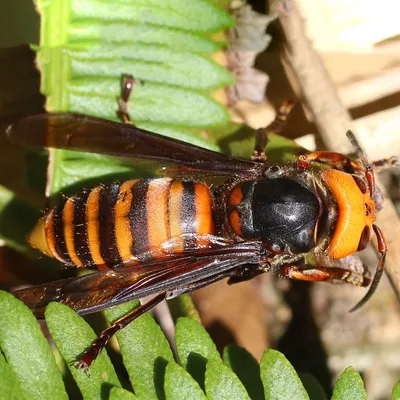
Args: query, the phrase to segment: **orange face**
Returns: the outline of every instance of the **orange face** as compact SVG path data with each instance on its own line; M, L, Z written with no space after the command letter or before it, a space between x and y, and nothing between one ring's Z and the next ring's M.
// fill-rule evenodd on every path
M338 217L336 226L328 248L329 255L334 259L338 259L356 252L360 246L364 244L365 240L370 241L372 234L372 225L375 220L375 202L371 199L368 189L364 193L357 184L352 175L334 169L330 169L322 172L322 177L329 187L333 194L336 200L338 209Z

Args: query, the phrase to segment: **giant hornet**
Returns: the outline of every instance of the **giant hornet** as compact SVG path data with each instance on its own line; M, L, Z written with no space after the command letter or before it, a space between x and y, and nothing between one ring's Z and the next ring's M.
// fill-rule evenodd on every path
M9 127L8 134L11 141L21 144L99 153L154 161L165 167L168 175L160 178L143 178L102 185L75 195L46 213L39 221L28 238L30 245L68 266L99 269L95 273L60 280L14 291L14 295L25 303L40 319L48 302L59 301L84 314L95 312L130 300L152 295L151 299L107 328L82 356L78 366L88 368L112 335L160 302L205 286L225 278L231 283L247 280L265 272L274 271L278 276L307 281L343 281L362 286L370 285L368 274L347 267L343 259L366 247L375 233L380 254L377 270L367 294L353 309L357 309L369 299L375 290L383 272L387 247L380 229L374 224L376 212L380 206L378 190L375 186L374 167L388 167L397 163L395 158L369 163L351 131L347 133L358 157L354 160L336 152L313 152L300 156L296 161L283 165L268 165L264 152L268 132L279 130L293 105L290 101L283 107L273 123L257 131L255 149L250 161L242 160L137 128L130 122L126 105L135 80L126 75L120 100L120 115L125 123L118 123L87 116L72 114L45 114L30 116ZM213 189L207 182L217 177L223 182Z

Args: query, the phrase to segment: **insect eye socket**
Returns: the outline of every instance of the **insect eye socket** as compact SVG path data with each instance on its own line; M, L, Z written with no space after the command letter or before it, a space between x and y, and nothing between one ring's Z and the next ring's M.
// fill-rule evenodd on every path
M363 231L361 235L357 251L359 251L363 250L369 245L371 238L371 232L369 227L367 226L365 226Z
M367 185L360 177L353 175L352 176L353 178L360 190L363 194L367 193L368 189Z

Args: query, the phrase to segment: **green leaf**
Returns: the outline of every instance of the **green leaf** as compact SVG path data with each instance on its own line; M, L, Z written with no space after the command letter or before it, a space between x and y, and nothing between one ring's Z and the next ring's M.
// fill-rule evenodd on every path
M213 90L234 83L233 77L223 66L216 62L215 52L220 51L223 44L204 34L221 30L233 25L233 19L223 8L207 0L193 0L189 3L185 0L140 0L133 2L125 0L117 0L109 4L99 0L51 2L40 0L38 5L42 19L41 45L38 49L38 60L42 75L42 91L47 97L47 111L76 112L113 120L117 119L117 97L121 91L120 83L122 74L131 74L139 80L132 92L129 107L130 116L136 125L189 142L217 149L212 137L207 141L203 140L204 130L224 126L229 122L230 116L225 107L215 100ZM99 177L107 176L105 182L115 179L120 174L125 177L132 165L117 163L115 170L106 158L72 154L67 152L53 151L50 188L52 195L62 190L72 194L77 182L83 178L87 181L86 188L93 181L100 181ZM148 177L148 172L141 175Z
M223 44L191 32L162 26L148 25L127 20L111 21L99 21L93 20L89 23L82 21L73 22L70 26L67 32L66 41L77 47L90 43L125 43L130 42L150 45L152 44L161 45L176 49L179 51L187 51L201 53L210 53L219 51Z
M178 52L172 49L154 46L134 44L128 46L98 45L86 50L78 50L67 47L51 48L41 47L38 55L40 64L43 65L43 74L45 79L42 83L42 91L50 97L48 107L63 107L74 106L78 98L73 93L68 93L69 81L77 81L74 85L83 85L87 79L93 86L93 77L112 78L118 83L123 74L131 74L137 79L144 82L144 87L148 83L180 86L180 87L197 91L217 89L233 83L233 77L225 68L206 57L191 52ZM61 73L62 79L58 88L53 88L53 78ZM99 110L93 115L100 116L116 117L108 107L108 114ZM114 95L114 102L120 91L119 89ZM59 93L63 93L63 98L59 98ZM143 89L142 95L148 93ZM97 102L101 99L100 95Z
M5 241L6 244L18 251L36 257L38 253L29 246L26 241L26 237L36 223L40 216L40 212L25 202L17 198L13 192L2 186L0 186L0 239Z
M40 327L32 313L23 303L7 292L0 291L0 313L1 317L0 332L0 347L10 368L17 378L21 389L25 397L31 399L68 399L62 379L49 345L42 333Z
M221 358L215 345L206 331L199 323L189 318L179 318L176 325L176 330L175 337L177 350L181 364L192 376L199 384L204 389L204 380L207 362L210 360L221 361Z
M0 350L0 391L2 398L10 400L19 400L28 399L22 390L17 375L13 371L10 365L6 361L3 355Z
M244 124L240 125L231 123L219 128L212 129L212 131L218 139L217 142L223 152L227 154L231 154L238 158L249 159L254 150L256 130ZM306 150L295 142L279 135L272 133L268 135L268 143L266 148L266 152L268 163L272 164L276 163L281 164L294 161L300 154L304 154ZM267 125L272 121L265 121L265 125Z
M42 24L43 28L42 43L52 46L57 46L65 41L68 36L69 28L91 20L104 23L120 21L133 24L143 24L168 27L202 33L218 31L233 25L233 18L222 9L206 0L193 0L189 2L185 0L138 0L134 2L123 0L115 0L111 2L103 2L99 0L71 1L50 2L39 0L38 6L42 16Z
M400 381L399 381L394 385L391 396L391 400L399 400L400 398Z
M339 377L335 385L332 397L332 400L344 400L348 399L357 400L367 400L367 394L366 394L363 381L359 373L355 371L352 367L347 367L344 371Z
M131 95L128 109L130 116L137 126L144 128L140 123L148 121L160 124L173 125L180 127L208 128L225 124L229 121L229 115L224 107L210 96L205 93L180 87L171 87L164 84L146 82L135 84ZM119 75L114 78L106 77L102 78L90 77L75 79L68 81L66 89L68 93L68 107L69 111L118 121L116 112L117 108L116 97L121 90Z
M224 348L223 355L224 364L227 366L236 374L243 384L252 400L264 400L264 391L260 377L260 366L251 354L243 348L233 344L230 344Z
M174 358L168 342L160 328L148 312L131 323L116 335L120 346L125 368L127 369L134 392L141 398L148 400L155 399L163 399L164 395L164 378L166 365L175 359ZM130 312L140 304L137 300L123 305L106 310L105 314L110 323L111 323Z
M110 392L110 395L109 400L132 400L139 399L134 394L126 390L119 387L113 387Z
M114 181L119 177L133 177L133 172L132 167L111 157L97 154L62 150L55 150L51 152L52 166L53 171L50 188L50 192L54 194L58 193L59 201L61 196L60 191L62 191L62 195L72 195L86 187L92 187L97 184L104 183L106 179Z
M251 400L245 388L237 376L225 365L218 361L208 361L205 377L205 386L207 398L211 400L229 400L234 399L241 400L239 399Z
M164 384L165 394L166 400L185 400L189 399L194 400L205 400L206 396L198 384L191 376L188 372L187 372L180 366L174 362L170 362L167 366L165 376L165 380Z
M109 392L113 386L120 386L118 378L105 349L102 350L100 354L90 367L87 372L80 370L73 365L79 358L90 346L97 337L91 327L73 310L62 304L53 302L48 305L45 312L45 316L48 327L52 337L60 353L68 365L71 372L82 394L85 399L103 399L108 398Z
M179 296L168 301L168 303L172 317L175 323L179 317L188 317L201 324L200 316L196 308L190 295L188 294L184 294Z
M314 376L308 373L299 373L299 376L311 400L326 400L328 399L323 388Z
M294 161L300 154L303 154L308 151L302 147L292 140L276 134L271 133L268 137L269 141L266 151L267 157L269 163L285 163Z
M293 367L282 353L276 350L268 349L263 354L260 366L261 376L264 388L264 395L266 400L274 399L275 400L285 400L290 399L303 400L310 399L301 381Z

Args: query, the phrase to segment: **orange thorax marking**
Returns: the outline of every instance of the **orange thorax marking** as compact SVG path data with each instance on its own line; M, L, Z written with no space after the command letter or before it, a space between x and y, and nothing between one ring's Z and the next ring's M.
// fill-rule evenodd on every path
M241 217L239 211L236 209L229 214L229 221L230 225L237 236L241 237L243 235ZM243 199L243 193L240 187L236 186L233 190L229 198L228 205L232 206L236 206L240 204Z

